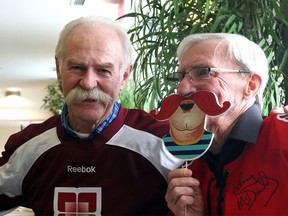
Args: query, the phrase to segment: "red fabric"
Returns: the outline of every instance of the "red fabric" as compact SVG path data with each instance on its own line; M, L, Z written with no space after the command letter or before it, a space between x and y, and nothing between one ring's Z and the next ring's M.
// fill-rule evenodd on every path
M222 211L223 215L273 215L287 215L288 209L287 201L288 193L288 138L287 140L288 126L287 119L278 120L280 114L270 116L265 119L262 125L256 144L247 144L240 156L235 160L227 164L224 168L224 172L229 170L230 174L225 181L227 185L224 190L224 202L222 202ZM210 198L212 215L217 215L217 199L219 190L216 185L215 177L204 160L200 158L195 161L189 168L193 171L193 176L201 181L200 183L205 202L205 209L208 210L207 197L209 181L211 183L210 190Z

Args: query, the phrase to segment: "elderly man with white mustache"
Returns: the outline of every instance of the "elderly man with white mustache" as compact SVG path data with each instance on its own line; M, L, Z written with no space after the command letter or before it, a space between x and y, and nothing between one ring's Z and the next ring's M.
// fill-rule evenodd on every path
M47 215L166 215L168 210L165 198L168 171L177 168L183 161L172 158L168 155L161 138L168 132L168 122L158 122L147 113L141 110L129 110L122 107L117 101L118 94L125 87L132 69L132 46L126 32L118 23L111 20L99 17L83 17L68 23L63 30L60 36L55 55L58 80L62 85L66 103L63 108L61 115L52 117L43 123L30 125L20 132L11 136L5 146L6 150L0 160L0 211L19 205L32 208L35 214L40 216Z

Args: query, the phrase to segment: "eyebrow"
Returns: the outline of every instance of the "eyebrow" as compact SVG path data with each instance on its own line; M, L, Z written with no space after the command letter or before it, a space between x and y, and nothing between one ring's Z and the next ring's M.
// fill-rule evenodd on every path
M79 59L75 58L71 58L67 60L67 64L83 64L83 62Z
M67 64L69 65L70 64L76 64L85 65L85 61L84 63L81 59L75 58L71 58L67 60ZM92 64L97 67L110 68L114 68L114 64L110 62L103 62L105 63L100 63Z
M110 68L114 68L114 64L110 62L107 62L105 63L96 64L102 66L100 67Z
M194 66L188 65L190 66L185 66L184 68L176 70L178 71L176 72L180 72L180 73L184 71L185 72L195 69L200 68L209 68L211 67L206 64L199 64L197 65L192 65Z

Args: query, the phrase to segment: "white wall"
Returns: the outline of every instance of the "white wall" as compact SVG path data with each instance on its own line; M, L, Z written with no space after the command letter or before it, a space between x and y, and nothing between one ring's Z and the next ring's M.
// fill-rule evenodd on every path
M24 87L20 87L21 96L28 102L24 105L22 104L18 104L18 108L14 107L10 107L4 106L0 104L0 152L4 151L4 145L9 137L11 135L21 130L21 125L26 126L32 121L35 122L43 121L53 115L48 111L40 107L43 105L43 99L46 95L46 91L45 87L54 81L47 81L39 84L36 84L32 86ZM5 95L6 89L0 89L0 101Z
M2 152L4 149L4 145L11 134L18 132L20 129L20 124L18 127L15 123L15 125L2 126L1 124L0 129L0 151Z

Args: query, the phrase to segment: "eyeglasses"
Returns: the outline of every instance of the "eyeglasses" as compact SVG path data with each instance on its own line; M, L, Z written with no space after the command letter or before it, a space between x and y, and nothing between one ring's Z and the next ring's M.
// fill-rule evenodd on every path
M169 81L176 82L181 82L187 75L189 79L194 81L205 80L209 79L216 76L217 73L250 73L250 71L244 70L227 69L215 68L193 68L192 70L186 71L181 72L181 71L170 74L165 78Z

